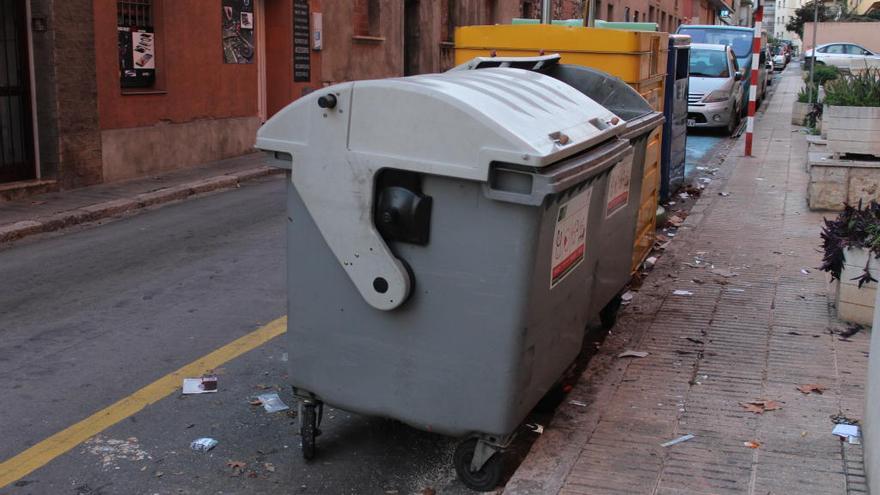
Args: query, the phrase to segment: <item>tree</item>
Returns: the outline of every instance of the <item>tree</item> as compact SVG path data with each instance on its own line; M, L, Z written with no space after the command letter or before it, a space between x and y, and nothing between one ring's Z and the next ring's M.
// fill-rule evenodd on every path
M813 22L815 13L815 0L812 0L795 10L795 13L786 24L786 30L797 34L802 39L804 39L804 34L803 32L805 23L809 22ZM818 21L821 22L830 20L825 4L820 0L818 10Z

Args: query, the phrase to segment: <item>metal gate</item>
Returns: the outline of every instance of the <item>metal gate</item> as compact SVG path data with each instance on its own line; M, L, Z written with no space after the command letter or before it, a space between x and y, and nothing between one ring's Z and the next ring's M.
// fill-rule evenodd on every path
M29 64L27 36L25 2L21 0L0 0L0 183L35 178L35 169L33 159L33 140L30 87L29 82Z

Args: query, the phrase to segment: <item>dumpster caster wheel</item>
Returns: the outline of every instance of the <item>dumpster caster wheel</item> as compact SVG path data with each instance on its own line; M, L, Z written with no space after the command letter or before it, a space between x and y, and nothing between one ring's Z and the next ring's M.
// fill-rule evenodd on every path
M622 299L619 295L614 297L599 313L600 321L604 329L611 329L616 323L622 303Z
M312 403L307 403L302 406L302 413L300 430L301 438L301 447L303 458L308 461L314 458L316 450L316 438L318 434L316 404Z
M480 469L475 471L472 470L472 462L479 439L472 438L459 443L454 454L454 466L460 480L470 489L483 492L494 490L499 485L502 476L503 458L501 452L493 452Z

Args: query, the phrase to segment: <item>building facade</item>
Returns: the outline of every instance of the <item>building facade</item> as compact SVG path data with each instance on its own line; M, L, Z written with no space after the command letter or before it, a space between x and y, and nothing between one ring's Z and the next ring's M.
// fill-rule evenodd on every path
M146 176L246 153L252 149L255 132L264 121L299 96L336 82L442 71L452 67L455 26L506 23L517 17L538 18L542 6L538 0L0 0L4 28L0 42L9 56L0 60L0 137L0 187L69 188ZM662 30L673 31L683 22L715 23L724 0L595 0L597 20L655 22ZM584 11L584 0L552 0L553 18L581 18Z

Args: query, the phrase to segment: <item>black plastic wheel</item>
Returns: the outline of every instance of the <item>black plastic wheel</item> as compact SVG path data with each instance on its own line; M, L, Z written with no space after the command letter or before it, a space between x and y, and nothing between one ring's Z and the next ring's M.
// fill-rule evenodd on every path
M731 136L735 133L739 126L740 121L739 117L739 113L734 108L734 110L729 118L729 123L725 130L727 136Z
M454 466L459 479L470 489L483 492L492 491L499 485L503 472L503 456L499 453L493 454L479 471L470 471L471 463L478 440L473 438L460 442L454 453Z
M599 316L603 329L611 329L616 323L622 303L622 299L620 295L617 295L599 311Z
M300 433L301 435L301 448L304 460L311 460L315 457L316 449L317 423L316 404L305 404L303 407L303 414Z

